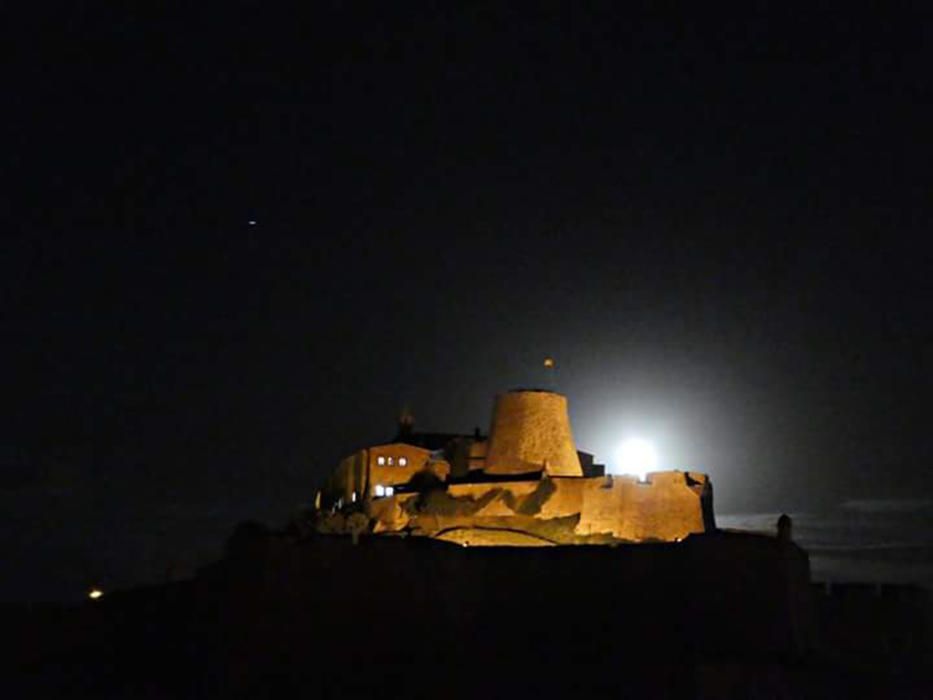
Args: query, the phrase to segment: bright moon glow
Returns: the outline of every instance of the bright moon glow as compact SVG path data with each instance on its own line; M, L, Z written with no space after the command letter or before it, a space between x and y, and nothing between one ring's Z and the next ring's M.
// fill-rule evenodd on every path
M636 475L640 480L644 480L647 474L657 468L657 455L652 444L644 440L634 438L625 441L620 448L618 454L619 473Z
M100 589L96 589L89 590L88 597L93 600L98 599L102 597L103 593Z

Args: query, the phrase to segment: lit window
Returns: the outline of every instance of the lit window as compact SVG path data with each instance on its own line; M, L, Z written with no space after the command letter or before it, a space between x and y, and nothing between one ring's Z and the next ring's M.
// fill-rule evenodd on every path
M377 464L380 465L385 465L386 461L385 457L380 455L377 459Z
M399 466L403 466L403 467L407 465L408 461L406 457L400 457L398 461L399 465Z
M388 465L393 465L394 461L392 456L388 457Z
M103 596L103 592L97 588L92 588L88 593L88 597L93 600L97 600Z
M354 490L351 494L351 502L356 502L357 498L357 495L355 491Z
M394 492L394 488L391 486L386 486L384 490L386 496L392 496Z
M374 492L375 496L380 497L384 496L386 490L384 486L380 484L376 484L374 488Z

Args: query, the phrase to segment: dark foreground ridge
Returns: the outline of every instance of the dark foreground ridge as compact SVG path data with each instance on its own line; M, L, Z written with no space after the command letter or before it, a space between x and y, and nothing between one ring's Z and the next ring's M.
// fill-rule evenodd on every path
M472 548L419 538L397 538L314 536L305 539L242 526L230 540L226 556L190 581L111 594L78 607L14 609L6 616L16 645L11 697L276 697L300 693L313 697L566 697L580 694L643 697L825 697L854 692L860 697L890 697L930 689L930 601L926 591L908 587L811 586L807 554L793 543L764 536L721 532L689 537L681 543L537 548Z

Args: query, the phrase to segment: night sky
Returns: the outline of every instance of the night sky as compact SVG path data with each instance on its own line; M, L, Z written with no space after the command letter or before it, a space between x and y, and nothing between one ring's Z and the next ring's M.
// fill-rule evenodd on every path
M180 11L99 11L84 7L4 11L4 25L16 35L3 111L2 375L0 546L8 563L0 598L73 597L94 579L127 586L212 560L237 521L256 519L280 526L347 452L392 437L399 410L408 405L419 429L468 432L488 425L493 395L508 388L543 384L542 358L557 358L556 388L568 395L577 444L605 463L631 434L654 440L663 468L697 468L712 475L718 512L817 508L852 498L912 498L933 496L931 433L933 154L933 19L917 7L744 3L741 12L676 8L664 3L469 3L307 3L299 15L205 1Z

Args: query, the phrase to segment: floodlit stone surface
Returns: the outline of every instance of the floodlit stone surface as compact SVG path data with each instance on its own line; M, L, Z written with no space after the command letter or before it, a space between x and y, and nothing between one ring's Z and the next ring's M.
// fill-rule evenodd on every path
M450 466L446 461L433 458L430 450L399 442L359 450L341 461L325 487L326 505L331 506L339 497L344 505L352 503L354 492L360 501L370 498L376 485L391 486L406 484L418 473L429 472L443 480L450 475Z
M463 527L443 531L433 538L465 546L505 546L522 547L555 546L553 542L534 535L519 531L490 529L470 527Z
M566 397L552 392L520 390L501 394L496 400L486 461L486 472L492 474L517 474L543 470L553 476L582 476L582 470L573 439L568 413Z
M405 433L408 439L433 446L431 450L401 441L361 449L342 462L323 492L316 528L321 532L361 535L359 528L350 533L346 518L358 511L369 517L369 532L377 534L409 534L475 545L580 544L631 542L670 542L715 529L712 507L712 487L706 474L674 471L652 472L644 479L624 475L584 476L569 422L566 397L549 391L517 390L497 396L489 440L485 441L477 430L473 436Z
M709 480L704 474L671 471L652 473L646 483L632 477L560 478L475 484L451 484L446 489L423 495L406 494L373 502L369 513L375 520L373 532L407 532L458 541L449 531L476 529L485 533L475 539L475 544L523 544L529 535L539 544L543 541L559 544L583 543L594 539L633 542L658 541L678 541L690 534L705 532L712 519ZM499 535L488 534L491 530L501 531Z

